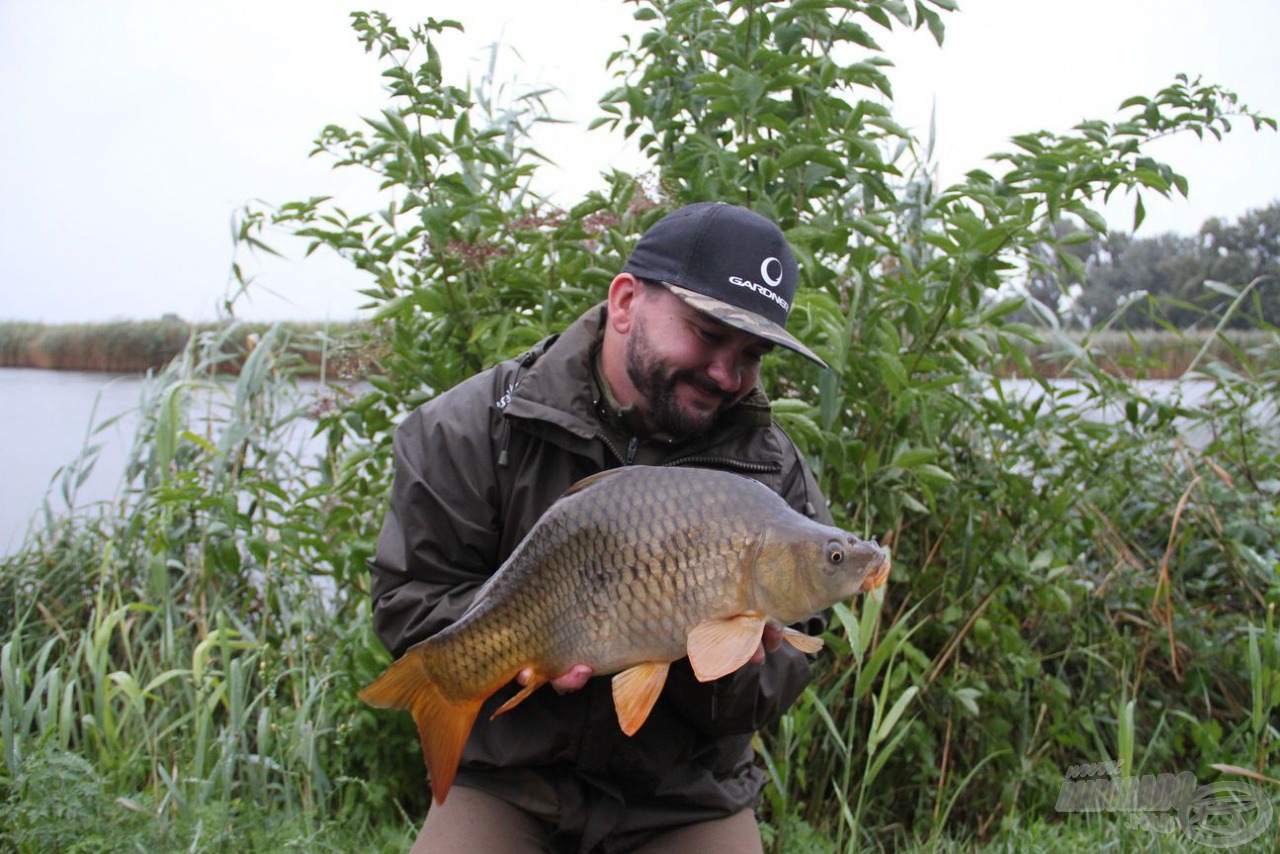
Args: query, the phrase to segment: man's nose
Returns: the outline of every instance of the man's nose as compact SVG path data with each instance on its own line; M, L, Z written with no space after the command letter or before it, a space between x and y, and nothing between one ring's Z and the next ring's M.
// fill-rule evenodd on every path
M736 358L731 353L717 353L707 366L707 374L725 394L736 394L740 388L742 383L742 370Z

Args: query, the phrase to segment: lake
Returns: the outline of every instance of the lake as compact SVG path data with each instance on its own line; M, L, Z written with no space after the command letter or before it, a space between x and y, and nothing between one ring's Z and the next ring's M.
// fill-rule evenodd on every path
M0 554L7 554L19 546L28 525L50 489L56 472L89 444L102 444L98 465L81 487L76 502L81 506L114 498L131 443L136 417L127 417L95 436L89 436L89 425L135 409L140 402L144 380L142 376L11 368L0 368L0 399L4 400L11 415L0 419L0 473L6 485L0 492ZM53 508L66 509L66 501L49 497Z
M0 474L5 486L0 491L0 555L15 552L45 499L56 514L69 509L58 472L89 446L100 445L97 460L88 477L74 490L74 505L81 508L116 499L138 420L137 413L148 381L145 376L0 367L0 397L12 413L0 421ZM321 387L315 382L299 382L303 395L314 394ZM119 420L97 432L90 429L115 417ZM299 427L299 443L307 441Z

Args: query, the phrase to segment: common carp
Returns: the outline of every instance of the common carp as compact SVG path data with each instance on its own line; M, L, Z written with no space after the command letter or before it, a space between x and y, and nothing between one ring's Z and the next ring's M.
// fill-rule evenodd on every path
M596 675L610 675L619 725L629 737L642 726L663 689L671 662L688 655L698 681L711 681L739 669L754 655L766 625L787 626L884 581L890 568L887 553L878 545L806 518L760 482L736 474L708 469L631 466L602 472L578 482L542 515L508 559L478 591L465 614L455 623L409 649L358 696L373 707L410 709L417 724L435 802L443 802L452 784L462 750L482 703L527 667L532 673L524 688L496 711L494 717L515 707L537 689L578 663L588 664ZM787 627L782 638L806 653L818 652L823 641Z

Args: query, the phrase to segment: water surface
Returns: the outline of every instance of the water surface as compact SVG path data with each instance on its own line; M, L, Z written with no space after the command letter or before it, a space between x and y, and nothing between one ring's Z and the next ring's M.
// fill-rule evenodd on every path
M10 553L19 545L28 525L47 497L51 508L64 512L68 506L56 476L59 469L92 445L100 445L98 463L72 497L79 508L115 497L131 443L145 380L144 376L0 367L0 396L6 413L0 420L0 554ZM124 414L120 421L91 436L91 424L102 425L111 417Z

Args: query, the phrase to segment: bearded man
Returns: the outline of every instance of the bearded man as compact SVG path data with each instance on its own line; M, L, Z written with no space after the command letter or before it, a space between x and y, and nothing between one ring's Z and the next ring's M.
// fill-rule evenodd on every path
M671 212L646 232L609 288L607 301L520 357L486 370L420 407L398 428L392 500L371 567L374 628L395 657L459 619L482 584L499 568L550 504L576 481L605 469L630 464L695 466L733 471L759 480L809 517L831 524L830 513L802 457L771 415L769 403L758 384L762 359L778 345L826 365L784 328L798 284L798 263L781 230L768 219L741 207L703 202ZM471 731L449 798L431 809L413 851L761 851L755 810L765 779L750 745L753 732L776 721L812 678L807 657L767 628L752 663L719 680L699 684L685 659L675 663L647 723L630 738L619 731L609 680L578 664L509 713L489 718L520 687L514 683L488 699Z

